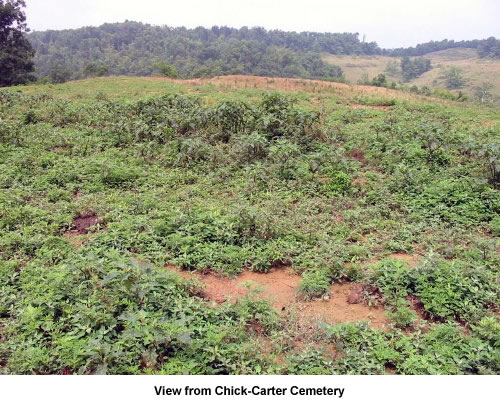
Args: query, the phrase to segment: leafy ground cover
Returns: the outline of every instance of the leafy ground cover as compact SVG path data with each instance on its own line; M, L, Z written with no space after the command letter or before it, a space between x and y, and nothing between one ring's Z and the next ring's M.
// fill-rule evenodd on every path
M497 240L500 233L499 156L500 115L497 110L393 93L369 93L346 85L260 78L246 83L154 80L146 78L106 78L55 85L0 90L0 372L25 374L88 373L241 374L280 373L284 374L347 373L458 374L499 373L499 261ZM228 281L228 286L249 272L272 276L281 265L294 271L293 303L277 306L254 286L244 285L250 292L228 300L211 301L202 277L183 277L188 271ZM353 322L334 322L330 316L316 321L301 318L301 307L334 311L342 290L348 304L364 308L363 316ZM386 325L376 325L369 309L385 311ZM278 93L258 88L263 80L267 86L288 84Z

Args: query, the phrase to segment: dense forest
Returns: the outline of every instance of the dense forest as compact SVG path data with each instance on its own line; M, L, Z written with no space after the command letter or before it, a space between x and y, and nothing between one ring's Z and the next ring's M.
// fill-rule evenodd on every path
M155 70L154 63L163 62L172 64L182 77L196 77L229 74L251 74L255 75L333 79L341 79L343 75L341 68L324 63L319 56L320 51L339 53L366 52L377 52L376 44L364 44L359 41L357 34L286 33L281 31L267 31L261 28L249 28L234 29L225 27L201 28L194 29L161 27L132 22L127 22L120 24L105 24L99 27L88 27L74 30L35 32L28 37L37 51L36 62L39 76L72 72L72 78L85 76L87 65L98 62L102 73L136 75L151 75Z
M500 41L495 39L453 42L446 40L418 45L414 48L387 50L381 49L376 43L359 40L359 33L343 33L289 32L243 27L239 29L215 26L209 29L201 27L193 29L157 26L127 21L123 23L105 24L99 27L87 27L71 30L36 32L29 34L29 39L36 51L35 59L38 77L50 77L57 82L67 79L108 74L149 75L162 69L157 69L160 63L171 65L174 69L169 71L184 77L195 77L231 74L249 74L263 76L297 77L342 80L343 73L340 67L327 64L321 60L320 53L407 56L419 56L429 52L456 47L476 48L481 57L500 57Z

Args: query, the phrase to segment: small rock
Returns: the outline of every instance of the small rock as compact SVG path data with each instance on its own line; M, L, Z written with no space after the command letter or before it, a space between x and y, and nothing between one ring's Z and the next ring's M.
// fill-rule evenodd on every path
M347 299L348 304L356 304L362 301L363 297L363 289L362 285L355 285L351 290Z

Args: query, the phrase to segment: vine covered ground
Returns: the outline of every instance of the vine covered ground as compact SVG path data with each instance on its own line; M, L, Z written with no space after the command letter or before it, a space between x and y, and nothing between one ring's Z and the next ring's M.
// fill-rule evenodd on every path
M299 80L238 78L190 81L113 77L51 85L31 86L0 90L0 374L498 374L500 369L499 278L500 193L500 111L379 89L356 88L341 84Z

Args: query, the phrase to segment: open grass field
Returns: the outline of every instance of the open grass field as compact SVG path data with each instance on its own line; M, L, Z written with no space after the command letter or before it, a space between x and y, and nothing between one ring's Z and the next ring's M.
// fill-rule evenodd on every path
M112 77L0 90L0 374L496 374L500 371L499 274L500 198L499 189L500 110L377 88L306 80L229 76L185 81L153 78Z
M461 48L457 48L430 53L422 56L431 60L433 68L419 77L410 81L409 85L415 84L419 87L425 85L431 88L445 88L444 80L440 77L442 70L453 65L463 70L463 75L467 80L467 84L463 90L471 96L474 88L484 82L490 82L494 85L492 93L500 97L500 59L495 59L479 58L475 49ZM338 65L344 70L346 78L353 83L355 83L362 78L363 74L368 74L369 80L381 73L386 74L389 80L398 82L402 79L401 75L392 75L385 72L386 64L394 61L399 63L402 58L385 56L328 55L324 55L323 58L327 62Z

